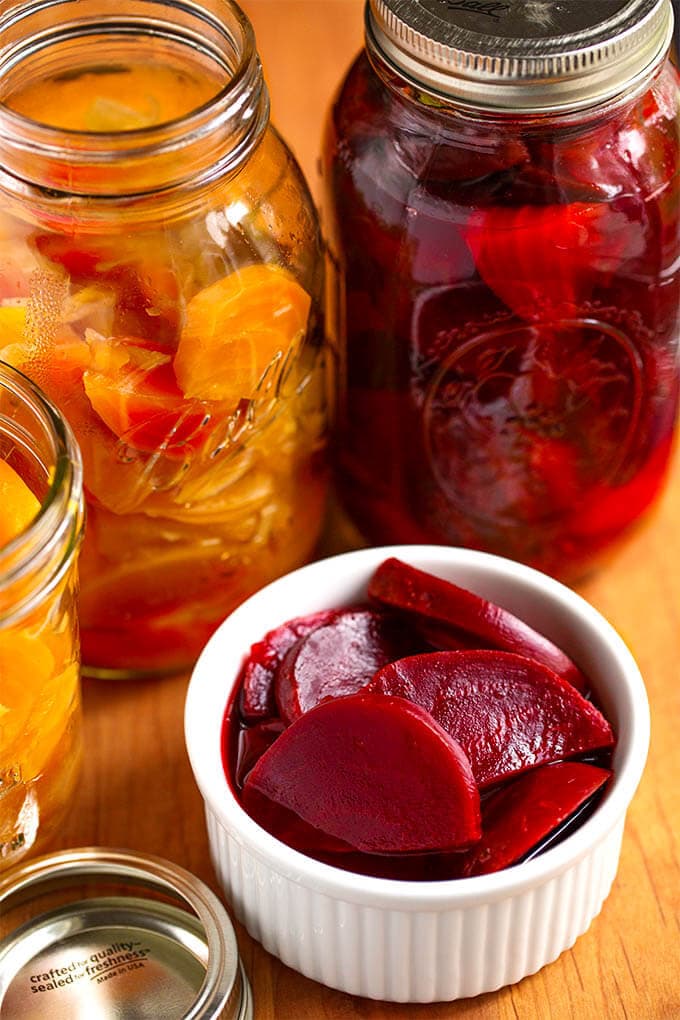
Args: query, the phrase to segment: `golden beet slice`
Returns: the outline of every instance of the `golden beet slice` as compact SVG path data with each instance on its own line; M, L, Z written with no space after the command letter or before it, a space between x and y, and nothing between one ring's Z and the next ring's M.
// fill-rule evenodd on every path
M38 500L26 484L13 468L5 461L0 458L0 546L4 545L11 541L24 531L39 512L40 504Z
M343 848L371 853L422 852L468 846L480 838L480 800L470 765L459 745L432 720L425 710L403 699L362 692L322 703L299 718L281 734L259 760L246 779L242 793L245 810L266 830L299 850L328 850L336 840Z
M144 452L159 452L166 456L184 456L186 447L197 448L207 439L211 422L211 410L199 402L186 400L176 383L169 356L162 349L138 337L107 338L102 346L105 358L97 350L92 368L85 371L83 377L84 388L92 408L112 432L131 447Z
M68 704L74 692L67 679L56 675L57 665L45 637L11 628L7 631L0 631L0 747L4 766L19 764L26 779L35 777L58 741L57 731L63 732Z
M306 330L311 301L309 296L287 271L274 265L261 264L244 267L197 293L187 305L185 322L174 361L176 378L185 396L208 400L224 401L235 406L241 398L251 398L265 372L286 356L291 346L303 338Z

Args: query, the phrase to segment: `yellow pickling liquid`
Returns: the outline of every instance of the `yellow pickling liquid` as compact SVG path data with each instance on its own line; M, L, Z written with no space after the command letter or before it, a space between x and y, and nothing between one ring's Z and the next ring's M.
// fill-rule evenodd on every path
M4 100L11 109L30 119L59 129L103 133L144 129L180 118L201 106L213 97L219 88L219 82L206 72L194 73L158 63L130 63L118 65L104 65L58 75L47 81L34 82Z

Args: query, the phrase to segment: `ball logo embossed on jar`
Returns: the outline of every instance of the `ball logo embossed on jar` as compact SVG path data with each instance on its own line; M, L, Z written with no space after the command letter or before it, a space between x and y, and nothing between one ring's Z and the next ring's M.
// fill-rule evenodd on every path
M501 520L504 524L541 523L574 511L575 505L586 504L598 493L598 486L614 484L635 438L641 407L643 383L642 365L635 347L619 329L594 320L567 320L551 323L499 328L465 342L443 360L428 389L423 406L424 439L432 472L453 506L480 520Z

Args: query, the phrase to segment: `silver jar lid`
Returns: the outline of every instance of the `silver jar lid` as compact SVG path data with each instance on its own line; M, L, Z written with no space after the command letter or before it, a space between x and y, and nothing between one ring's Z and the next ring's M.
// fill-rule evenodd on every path
M252 1020L251 992L239 958L235 933L225 909L215 895L194 876L175 865L155 857L114 850L87 848L51 854L10 870L0 880L0 1015L17 1020L73 1020L77 1018L108 1020Z
M455 99L474 108L529 112L576 110L633 90L648 79L668 51L673 33L673 12L670 0L466 0L367 0L366 11L367 42L396 70L420 88Z

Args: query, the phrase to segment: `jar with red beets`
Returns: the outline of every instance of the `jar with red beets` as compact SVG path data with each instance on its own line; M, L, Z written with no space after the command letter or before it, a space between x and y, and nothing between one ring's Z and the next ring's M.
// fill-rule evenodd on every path
M366 48L350 69L331 111L325 144L326 210L339 338L338 488L344 506L369 541L456 543L510 556L572 581L585 574L651 506L665 481L677 415L680 296L679 94L677 72L667 58L674 27L670 0L621 0L481 3L470 0L370 0L366 8Z

